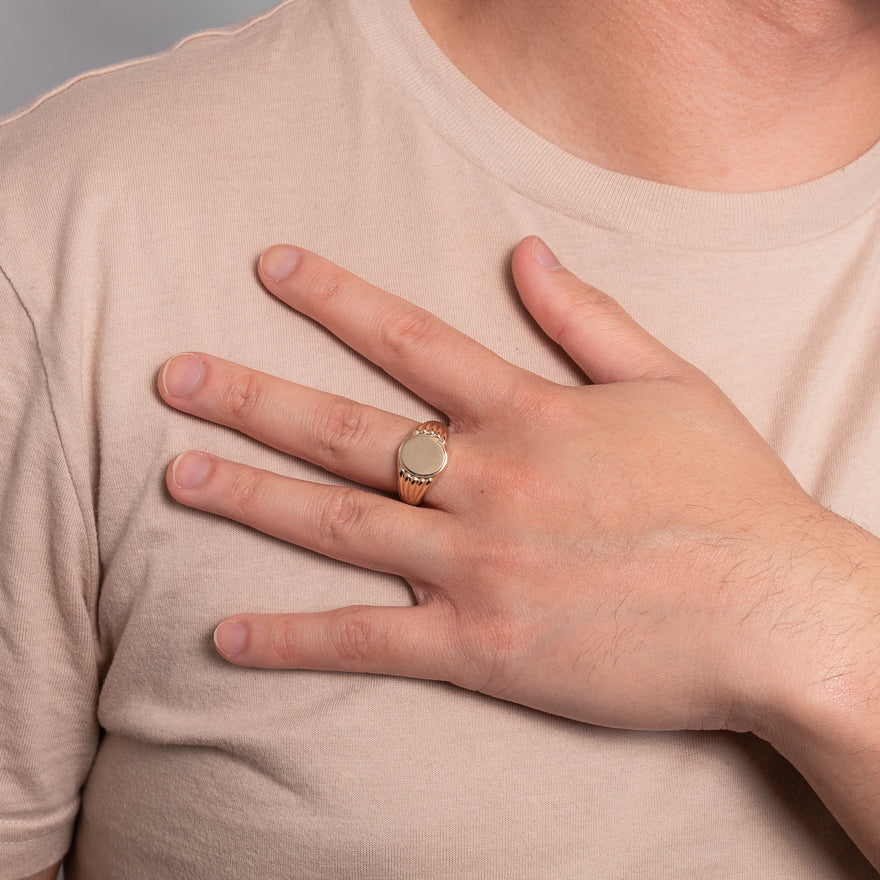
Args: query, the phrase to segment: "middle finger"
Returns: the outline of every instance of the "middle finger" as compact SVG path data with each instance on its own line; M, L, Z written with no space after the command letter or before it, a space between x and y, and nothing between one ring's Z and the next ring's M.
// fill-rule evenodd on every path
M260 258L260 275L268 290L294 308L322 324L339 339L457 423L481 424L488 414L506 411L507 401L536 376L508 362L494 352L422 308L369 283L314 253L287 246L272 246Z

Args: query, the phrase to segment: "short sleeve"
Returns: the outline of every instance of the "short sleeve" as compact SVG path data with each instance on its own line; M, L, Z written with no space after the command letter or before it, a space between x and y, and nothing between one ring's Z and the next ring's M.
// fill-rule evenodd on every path
M38 872L63 856L70 845L81 790L95 754L98 740L97 712L98 672L95 614L97 572L95 542L82 490L78 493L70 474L68 454L54 416L50 389L32 322L8 278L0 271L0 575L0 880L12 880Z

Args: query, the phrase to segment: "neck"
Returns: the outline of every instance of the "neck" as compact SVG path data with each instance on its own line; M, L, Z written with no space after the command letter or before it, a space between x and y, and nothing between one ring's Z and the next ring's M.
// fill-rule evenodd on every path
M813 179L853 161L880 138L880 5L874 0L708 0L697 3L661 0L412 0L413 8L434 40L467 78L526 126L572 153L611 170L675 185L711 190L744 191L780 188Z

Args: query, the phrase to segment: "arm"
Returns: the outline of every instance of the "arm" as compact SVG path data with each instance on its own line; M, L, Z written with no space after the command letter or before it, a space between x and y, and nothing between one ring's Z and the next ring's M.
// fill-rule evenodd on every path
M880 592L880 541L842 518L828 515L800 566L810 599L819 613L799 643L812 650L798 658L802 674L791 682L784 700L756 721L755 732L766 739L798 769L876 868L880 868L880 652L880 616L877 609Z
M584 722L633 729L723 729L755 732L769 740L803 772L870 858L880 865L880 825L874 807L880 789L872 738L872 695L879 685L880 542L816 503L708 377L658 343L606 296L571 276L533 239L517 248L512 267L522 300L545 332L568 352L595 384L576 388L559 386L514 367L419 309L372 287L309 253L294 253L286 274L276 270L280 249L265 254L261 277L272 292L314 319L450 417L449 466L418 509L379 494L294 481L201 453L180 455L168 470L168 490L182 503L238 520L276 536L355 564L401 575L412 585L417 605L410 608L348 608L320 614L239 615L219 627L215 638L223 655L241 665L358 671L438 679ZM414 426L410 420L316 392L202 354L173 360L162 372L159 389L170 405L232 427L373 489L396 492L395 448Z
M67 403L53 401L48 370L41 354L35 326L4 273L0 269L0 413L0 608L0 720L0 878L12 880L28 875L68 851L79 805L79 796L98 744L97 700L98 676L94 618L97 594L97 551L87 520L88 497L77 478L78 463L70 453L58 414Z

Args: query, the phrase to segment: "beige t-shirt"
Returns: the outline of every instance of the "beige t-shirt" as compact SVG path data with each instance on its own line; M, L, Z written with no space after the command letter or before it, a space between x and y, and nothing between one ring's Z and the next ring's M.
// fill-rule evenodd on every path
M171 353L199 349L423 420L434 412L322 330L261 290L253 266L263 248L281 240L303 245L426 307L518 364L564 383L583 381L573 364L537 331L512 292L507 259L519 237L539 233L576 273L615 296L660 339L712 375L821 502L880 533L880 280L880 146L837 173L793 189L749 195L707 194L629 178L584 163L525 129L464 79L431 42L405 0L292 0L238 28L194 37L164 55L78 78L0 127L0 880L34 873L72 848L68 880L284 880L720 878L826 879L876 876L796 772L762 741L730 734L618 732L562 720L439 683L376 676L243 670L221 661L210 643L215 623L235 611L319 610L351 603L410 603L404 582L343 565L172 502L164 487L164 467L178 451L195 447L291 475L335 479L234 433L172 411L155 394L156 372Z

